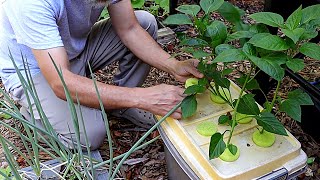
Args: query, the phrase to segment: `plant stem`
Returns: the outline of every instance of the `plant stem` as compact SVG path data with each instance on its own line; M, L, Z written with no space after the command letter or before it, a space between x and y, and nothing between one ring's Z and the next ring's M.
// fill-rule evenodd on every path
M278 81L276 89L274 93L273 100L272 101L269 109L267 109L269 113L270 112L271 112L273 106L274 106L277 95L281 84L281 81Z
M64 178L66 177L68 172L69 172L70 169L73 164L73 162L75 159L76 155L74 154L71 160L70 159L70 163L69 161L66 169L63 175L63 179Z
M247 76L243 86L240 92L239 97L237 100L234 110L235 112L232 123L232 125L229 137L227 143L228 146L231 140L232 136L232 135L234 131L236 123L236 121L237 109L239 105L240 99L241 98L244 91L247 83L252 72L253 68L251 65L250 70Z
M260 69L252 76L254 77L250 78L250 81L249 79L248 83L252 81L258 74L261 70Z

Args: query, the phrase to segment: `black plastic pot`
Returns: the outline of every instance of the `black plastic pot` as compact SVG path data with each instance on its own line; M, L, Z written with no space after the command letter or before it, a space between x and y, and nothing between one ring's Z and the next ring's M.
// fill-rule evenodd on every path
M310 135L316 139L314 140L320 141L320 134L318 128L320 124L320 81L310 83L308 82L299 75L296 74L289 70L286 70L286 73L301 86L301 89L305 91L312 99L314 103L314 105L309 105L301 106L301 126L304 131Z
M302 106L301 122L301 126L304 131L309 134L317 140L320 141L320 134L317 127L319 127L320 123L320 82L310 82L306 81L303 77L298 74L293 72L290 70L286 69L286 75L287 75L300 85L303 90L313 99L314 105L312 106ZM317 4L319 4L320 0L293 0L289 2L286 0L265 0L265 11L274 12L279 14L286 18L301 5L305 7ZM275 85L272 80L270 81L267 75L261 75L258 80L264 85L263 89L266 93ZM320 40L319 34L317 37L311 40L313 42L318 43ZM270 27L270 31L277 34L277 29L271 28ZM297 57L303 59L304 56L302 54L298 54ZM258 100L260 97L258 94L257 96Z

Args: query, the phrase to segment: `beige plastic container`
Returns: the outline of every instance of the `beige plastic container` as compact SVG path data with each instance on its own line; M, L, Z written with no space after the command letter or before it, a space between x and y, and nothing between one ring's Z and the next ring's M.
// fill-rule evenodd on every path
M167 159L169 178L174 179L185 179L178 169L180 167L189 179L202 179L206 180L213 179L251 179L260 178L271 179L281 174L282 177L293 177L301 172L306 165L307 158L305 154L301 149L301 144L293 137L291 133L287 131L289 136L284 136L276 135L276 141L272 147L266 148L259 147L254 144L251 138L253 133L258 125L255 120L248 124L241 124L236 127L232 139L232 143L236 145L240 150L240 158L234 162L225 162L219 159L209 160L209 147L210 137L206 137L201 135L196 132L196 126L203 121L211 121L217 124L219 116L228 112L232 112L232 108L226 104L219 104L213 103L210 99L210 91L197 95L198 107L197 113L189 119L177 120L170 118L163 122L159 128L161 134L167 147L167 153L169 152ZM233 83L231 83L231 94L233 98L237 98L241 89ZM218 131L222 133L227 129L230 129L230 126L218 125ZM224 138L228 138L227 132ZM173 165L175 162L177 165Z

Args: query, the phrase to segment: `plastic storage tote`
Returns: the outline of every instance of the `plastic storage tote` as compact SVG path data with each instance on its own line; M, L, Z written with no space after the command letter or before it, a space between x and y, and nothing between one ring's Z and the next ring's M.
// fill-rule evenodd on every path
M239 179L243 180L248 179L290 179L300 174L305 170L307 158L306 154L301 149L301 144L295 139L291 133L287 131L288 136L284 136L276 135L276 142L270 148L262 148L254 144L251 138L253 133L258 125L255 120L248 124L241 124L236 127L231 142L239 147L240 153L240 157L234 162L225 162L217 158L209 161L209 147L210 137L206 137L201 135L196 132L196 126L203 121L211 121L217 124L219 116L233 111L231 107L227 104L219 104L213 103L210 99L210 91L197 95L198 106L197 113L193 116L187 119L177 120L168 117L158 128L166 146L166 155L169 178L174 180L185 179L202 179L206 180L213 179ZM232 82L230 89L233 99L237 98L240 92L240 88ZM218 131L222 133L231 126L218 125ZM228 138L227 132L224 138ZM161 117L157 116L158 120Z

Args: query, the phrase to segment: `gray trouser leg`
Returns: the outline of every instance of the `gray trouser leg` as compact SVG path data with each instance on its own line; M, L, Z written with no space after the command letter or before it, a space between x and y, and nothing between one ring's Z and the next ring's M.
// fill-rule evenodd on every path
M120 86L133 87L141 86L148 74L150 69L149 65L136 58L125 46L112 28L112 25L110 21L100 21L99 23L95 24L88 38L89 40L83 53L79 57L78 59L74 59L71 63L73 64L72 68L75 73L82 74L88 76L90 73L89 68L87 64L89 60L92 70L95 71L101 69L105 67L115 61L119 61L119 67L114 79L115 84ZM156 40L157 34L157 23L155 19L151 14L144 11L135 11L136 16L141 26Z
M56 97L54 93L50 87L42 74L37 74L33 79L36 90L43 110L50 123L57 134L60 141L68 147L73 149L73 143L77 144L76 143L75 129L73 123L67 102ZM76 109L78 118L80 134L80 141L84 150L86 148L85 144L86 145L84 129L81 123L80 114L80 110L81 110L90 148L94 149L98 148L103 141L105 136L106 132L102 115L100 110L82 106L78 107L76 103L75 105ZM37 120L37 124L41 124L41 117L38 112L35 104L32 103L31 107L34 114L34 118ZM22 94L19 101L20 104L29 111L29 104L28 106L26 95ZM22 87L18 88L13 91L23 91Z
M119 68L117 73L114 78L117 85L131 87L140 86L145 79L149 71L150 66L137 59L123 44L112 28L111 21L102 21L95 24L88 38L88 41L84 50L78 57L70 61L71 71L82 76L90 76L88 65L88 61L93 71L100 69L115 61L119 61ZM42 74L38 74L33 78L38 95L43 108L51 124L62 142L71 148L72 148L72 142L75 142L75 131L68 107L67 102L56 97ZM76 104L78 117L80 118L80 109L81 109L84 121L86 131L91 149L95 149L99 147L103 141L106 133L103 119L100 110L82 106L79 109ZM137 11L136 16L142 27L147 30L152 37L156 39L157 25L154 17L145 11ZM13 90L12 94L24 108L29 109L28 103L21 87ZM80 126L80 140L83 147L85 146L84 130L82 126ZM35 113L35 118L41 123L40 117L36 110L36 106L32 104L32 108Z

